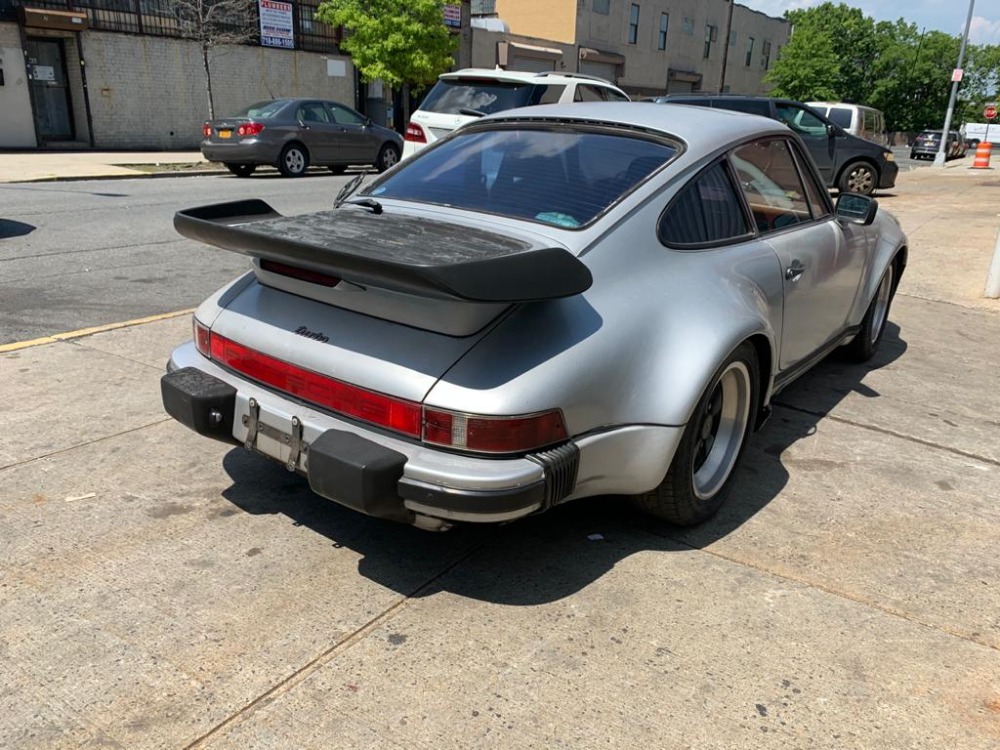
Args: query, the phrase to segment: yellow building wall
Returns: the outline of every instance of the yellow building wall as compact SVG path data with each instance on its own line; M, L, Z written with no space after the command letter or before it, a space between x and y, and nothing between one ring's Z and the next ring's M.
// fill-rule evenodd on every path
M571 44L576 43L576 20L577 0L496 0L496 11L500 19L506 23L511 33Z

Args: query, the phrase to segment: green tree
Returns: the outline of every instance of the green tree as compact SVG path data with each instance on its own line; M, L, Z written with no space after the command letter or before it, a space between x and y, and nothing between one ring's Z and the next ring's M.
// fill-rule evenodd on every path
M788 44L782 48L780 56L765 77L765 82L774 84L772 95L798 100L839 100L837 84L840 73L840 60L828 35L809 25L800 27L796 27Z
M452 54L458 42L443 23L443 0L322 0L316 13L316 19L335 27L342 26L348 33L341 47L347 52L366 81L380 79L394 88L412 88L418 91L436 80L437 76L451 68L454 61Z

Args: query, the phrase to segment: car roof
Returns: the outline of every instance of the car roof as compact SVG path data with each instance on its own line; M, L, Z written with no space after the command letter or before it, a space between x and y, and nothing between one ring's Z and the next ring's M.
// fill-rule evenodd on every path
M438 79L451 80L470 77L485 78L502 81L523 82L564 81L568 79L588 81L615 88L619 88L606 79L596 76L574 73L564 73L544 71L540 72L511 71L498 68L494 69L480 68L468 68L441 74Z
M484 118L478 122L521 121L568 121L601 123L643 129L677 137L699 150L712 151L721 141L733 141L760 134L787 134L791 132L786 126L772 119L734 111L682 105L667 107L651 102L595 102L545 105L503 111Z

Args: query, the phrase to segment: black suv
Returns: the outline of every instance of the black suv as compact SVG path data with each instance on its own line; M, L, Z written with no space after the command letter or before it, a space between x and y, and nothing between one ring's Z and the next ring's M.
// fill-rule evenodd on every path
M870 194L877 188L890 188L894 186L898 171L891 151L879 145L851 135L812 108L799 102L776 98L729 95L683 95L658 96L657 103L682 104L733 110L766 117L782 122L798 135L806 146L829 187L836 187L843 192Z

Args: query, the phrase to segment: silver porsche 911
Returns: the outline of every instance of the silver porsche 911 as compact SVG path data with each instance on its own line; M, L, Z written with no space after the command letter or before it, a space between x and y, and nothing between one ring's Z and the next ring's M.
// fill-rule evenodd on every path
M203 435L244 445L305 476L316 494L372 515L438 530L458 521L500 522L539 512L575 498L607 494L629 496L640 508L677 524L693 524L711 517L738 487L734 474L750 432L764 424L774 395L837 347L856 361L871 358L880 342L895 289L907 262L906 239L896 221L868 197L841 193L835 206L798 138L778 122L735 112L631 103L599 103L538 107L484 117L385 174L329 212L284 217L259 200L219 204L178 212L174 224L183 235L252 257L252 270L208 299L194 314L194 340L175 349L161 383L166 412Z

